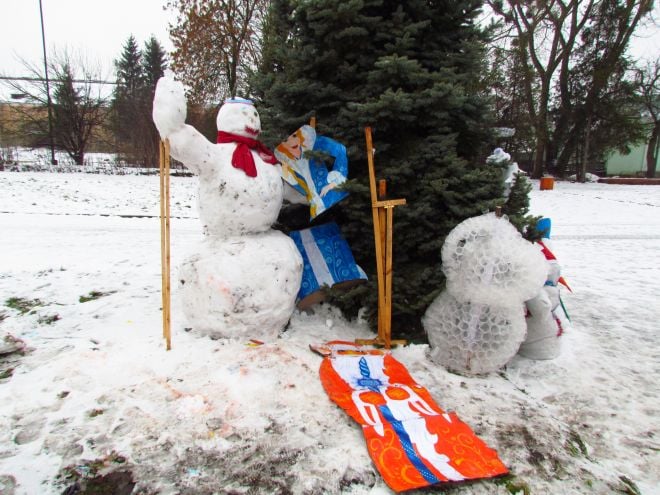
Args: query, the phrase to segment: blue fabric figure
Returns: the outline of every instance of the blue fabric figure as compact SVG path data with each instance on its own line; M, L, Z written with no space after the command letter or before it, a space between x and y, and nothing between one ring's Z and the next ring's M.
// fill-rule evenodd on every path
M339 227L335 222L325 224L298 231L294 231L289 234L303 257L303 273L301 286L297 298L299 302L298 306L304 308L322 299L320 291L323 286L331 287L339 283L354 282L367 279L365 272L356 264L349 246L341 234Z
M307 125L298 129L275 149L275 155L282 164L282 173L284 181L298 192L310 206L310 220L314 219L323 212L346 197L349 194L336 188L345 182L348 174L348 162L346 148L340 143L324 136L317 136L315 129ZM326 154L334 158L333 169L329 172L324 161L317 158L308 159L306 155L307 151L320 152Z

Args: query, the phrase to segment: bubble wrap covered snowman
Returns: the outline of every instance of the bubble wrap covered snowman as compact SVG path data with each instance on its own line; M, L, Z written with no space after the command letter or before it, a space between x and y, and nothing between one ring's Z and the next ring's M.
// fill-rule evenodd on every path
M171 155L199 177L199 213L205 235L196 253L182 264L179 275L181 301L184 314L195 332L215 338L250 338L266 340L274 339L287 323L293 311L302 275L302 259L292 240L283 233L270 229L278 215L282 202L282 183L280 166L270 151L257 140L261 127L259 115L251 101L240 99L226 100L217 114L218 142L213 144L194 128L185 124L186 102L183 85L168 76L159 79L154 98L153 118L161 137L170 141Z
M524 301L534 297L545 283L547 272L547 263L537 247L526 241L508 221L491 213L467 219L452 230L446 239L442 249L443 271L447 277L446 289L428 308L422 320L431 348L430 359L452 370L467 374L482 374L495 371L506 364L517 352L526 335Z

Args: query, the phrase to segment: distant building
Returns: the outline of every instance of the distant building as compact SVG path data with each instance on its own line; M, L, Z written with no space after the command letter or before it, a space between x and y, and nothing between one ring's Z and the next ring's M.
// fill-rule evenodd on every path
M644 176L647 170L646 159L646 153L648 144L644 143L639 145L631 146L631 151L627 154L622 154L618 152L613 152L606 158L605 165L606 176Z
M26 121L33 120L47 121L47 109L42 105L18 102L0 102L0 149L16 147L47 147L48 142L36 143L33 136L23 134L22 129ZM110 129L110 122L106 120L104 124L94 128L91 139L87 148L87 152L100 151L114 151L114 137ZM105 111L104 118L108 119L109 112Z

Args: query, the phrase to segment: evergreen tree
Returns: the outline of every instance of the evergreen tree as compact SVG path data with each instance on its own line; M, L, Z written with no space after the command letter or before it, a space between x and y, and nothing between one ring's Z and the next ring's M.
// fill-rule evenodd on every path
M154 91L157 80L163 75L166 68L166 56L162 47L153 36L147 41L142 52L135 39L131 34L125 43L120 57L115 63L117 81L112 104L112 120L113 130L118 140L118 149L130 163L146 166L156 166L158 158L158 135L152 120L151 113Z
M158 80L163 76L167 66L167 57L163 48L156 38L152 36L145 44L142 59L142 76L147 87L154 89Z
M152 118L152 108L156 85L159 79L163 76L167 66L166 55L164 50L156 38L152 36L145 44L143 52L142 65L142 85L140 101L142 108L139 124L140 131L141 145L143 152L143 162L147 165L156 165L158 162L160 137Z
M266 140L275 144L316 114L319 133L343 142L349 151L351 196L326 214L339 222L357 260L370 276L370 283L335 301L347 310L366 305L374 322L377 296L371 210L364 140L364 126L374 128L375 161L378 178L388 178L389 197L406 198L408 205L396 209L394 216L393 326L396 335L420 336L420 318L443 285L440 251L445 237L458 222L493 208L502 201L501 169L485 166L481 144L487 142L485 102L477 95L476 88L483 59L483 34L475 24L481 2L472 0L454 1L319 0L305 3L273 0L265 34L264 59L255 87L259 90L260 105ZM286 209L281 221L287 224Z
M85 82L80 86L76 86L73 67L67 59L62 64L55 67L56 79L54 86L52 109L53 129L53 135L56 147L66 151L77 165L82 165L84 161L84 156L96 127L100 125L103 120L103 111L104 101L91 95L91 84Z
M115 61L115 66L117 78L117 84L114 91L111 110L111 121L113 132L117 139L117 147L121 154L130 162L134 161L138 147L135 132L135 123L138 119L141 112L140 94L143 83L142 56L135 38L131 35L124 44L120 58Z
M142 63L142 54L139 48L136 40L134 36L130 35L124 45L120 59L115 62L115 66L117 75L117 82L120 87L122 92L128 95L135 94L142 85L143 76Z

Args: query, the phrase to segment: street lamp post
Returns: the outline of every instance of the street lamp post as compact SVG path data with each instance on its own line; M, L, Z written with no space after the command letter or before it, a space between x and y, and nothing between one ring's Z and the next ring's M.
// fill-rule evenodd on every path
M51 155L51 165L57 165L57 161L55 158L55 149L53 135L52 108L50 93L46 48L44 24L42 4L42 0L39 0L40 15L41 23L42 40L43 54L45 77L47 97L48 116L49 136Z

